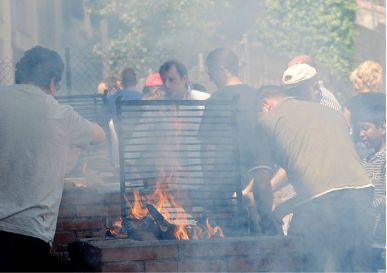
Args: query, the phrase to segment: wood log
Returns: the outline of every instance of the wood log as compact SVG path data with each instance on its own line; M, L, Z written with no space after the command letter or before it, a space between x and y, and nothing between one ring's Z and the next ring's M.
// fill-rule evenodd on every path
M147 204L147 208L150 214L153 218L158 226L160 231L157 235L158 239L161 240L171 240L176 239L175 236L176 226L168 222L163 216L153 205L149 204Z
M143 241L148 240L158 240L157 235L159 232L159 228L157 224L155 222L150 216L147 216L141 219L129 218L128 217L126 221L124 221L125 225L125 228L128 238L135 240Z

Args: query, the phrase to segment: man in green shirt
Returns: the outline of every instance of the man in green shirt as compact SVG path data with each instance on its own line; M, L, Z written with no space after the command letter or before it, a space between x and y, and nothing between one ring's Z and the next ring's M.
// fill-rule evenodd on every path
M299 100L289 96L279 87L262 87L259 93L259 103L262 108L262 113L260 119L263 129L271 139L271 148L278 166L285 169L296 192L294 203L293 217L288 234L301 236L305 245L305 271L324 271L328 260L332 261L334 266L330 271L369 271L369 237L371 220L369 211L371 204L373 188L369 179L353 146L345 119L340 113L315 103Z

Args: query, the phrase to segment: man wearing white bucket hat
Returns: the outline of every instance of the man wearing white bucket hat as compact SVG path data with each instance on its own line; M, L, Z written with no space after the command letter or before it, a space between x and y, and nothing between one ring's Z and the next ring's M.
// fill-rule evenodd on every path
M317 96L315 97L316 101L322 105L330 108L339 112L342 112L342 108L340 104L336 98L334 94L325 87L323 82L317 77L312 77L316 84L317 82L316 86ZM316 72L314 73L318 74L315 63L312 57L308 55L299 55L291 59L288 63L288 68L285 72L290 68L295 65L300 64L306 64L313 68ZM283 82L283 84L292 84L291 82L287 83ZM303 78L298 80L303 81ZM306 68L304 65L304 69ZM310 69L306 69L310 71Z

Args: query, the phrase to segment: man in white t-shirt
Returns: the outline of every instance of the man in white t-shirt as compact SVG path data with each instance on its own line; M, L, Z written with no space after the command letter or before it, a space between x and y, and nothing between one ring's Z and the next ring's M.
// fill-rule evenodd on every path
M89 144L96 144L104 141L104 132L100 126L85 119L75 112L72 107L58 104L53 96L60 85L64 64L57 52L37 46L26 52L16 65L15 74L15 84L10 86L4 86L0 88L0 237L0 271L51 271L58 270L51 261L50 248L55 232L59 207L63 190L65 166L70 149L75 147L84 148Z
M210 94L196 90L192 90L189 84L188 75L188 71L185 65L175 60L169 60L162 65L159 69L159 73L161 78L162 78L163 84L166 90L166 97L172 99L202 100L207 100L210 96Z

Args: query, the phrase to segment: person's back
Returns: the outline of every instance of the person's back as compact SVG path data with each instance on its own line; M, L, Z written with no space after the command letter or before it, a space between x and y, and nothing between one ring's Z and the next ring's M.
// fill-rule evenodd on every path
M118 99L125 100L138 100L142 99L142 94L136 90L137 80L136 74L132 68L126 68L122 70L121 75L121 83L122 89L118 90L109 96L108 95L107 101L108 99L108 105L110 113L114 118L116 114L116 102Z
M211 109L211 103L214 101L228 101L231 105L235 105L236 112L234 113L237 117L238 135L239 142L240 162L247 172L246 168L251 167L251 163L254 159L253 148L256 140L253 136L256 120L257 110L256 105L257 95L256 90L249 86L244 84L228 86L226 86L214 93L208 100L207 109ZM205 131L206 121L206 112L204 112L203 120L200 128ZM215 129L218 126L222 126L221 122L220 124L207 124Z
M261 119L263 123L274 135L279 153L277 156L281 159L281 164L288 173L289 179L293 184L297 193L298 198L303 202L332 190L364 185L364 181L369 181L354 148L347 130L346 122L343 116L338 112L317 104L289 98L284 100L279 106Z
M66 159L69 147L74 144L86 146L91 135L82 135L82 129L75 127L68 115L75 115L69 107L59 105L53 97L44 93L39 88L22 84L1 88L0 93L2 97L0 111L0 159L2 163L0 167L1 177L0 182L2 190L0 196L2 203L0 207L0 229L6 230L12 228L18 229L25 234L47 241L52 239L55 229L56 220L54 216L59 207L62 185L57 185L57 181L63 183L64 167L63 161L53 162L53 158ZM78 134L76 141L72 137Z
M82 118L69 106L60 105L53 97L61 79L63 64L59 55L54 51L39 46L28 50L16 65L15 80L15 85L0 87L0 141L0 198L1 202L0 211L0 271L24 271L28 269L34 271L57 270L49 267L51 262L43 263L49 258L49 242L53 240L63 188L64 176L68 153L72 147L84 147L89 144L103 142L104 134L101 127Z
M289 176L289 182L294 186L296 193L293 210L293 217L287 234L294 236L300 236L304 247L304 271L314 271L335 270L339 272L348 271L369 271L369 265L370 227L372 223L370 212L373 187L358 157L348 133L346 121L341 114L316 103L298 100L287 96L281 88L267 90L259 95L262 106L262 114L260 119L267 135L271 136L272 140L270 146L275 156L277 165L284 168ZM328 260L334 268L326 268Z

